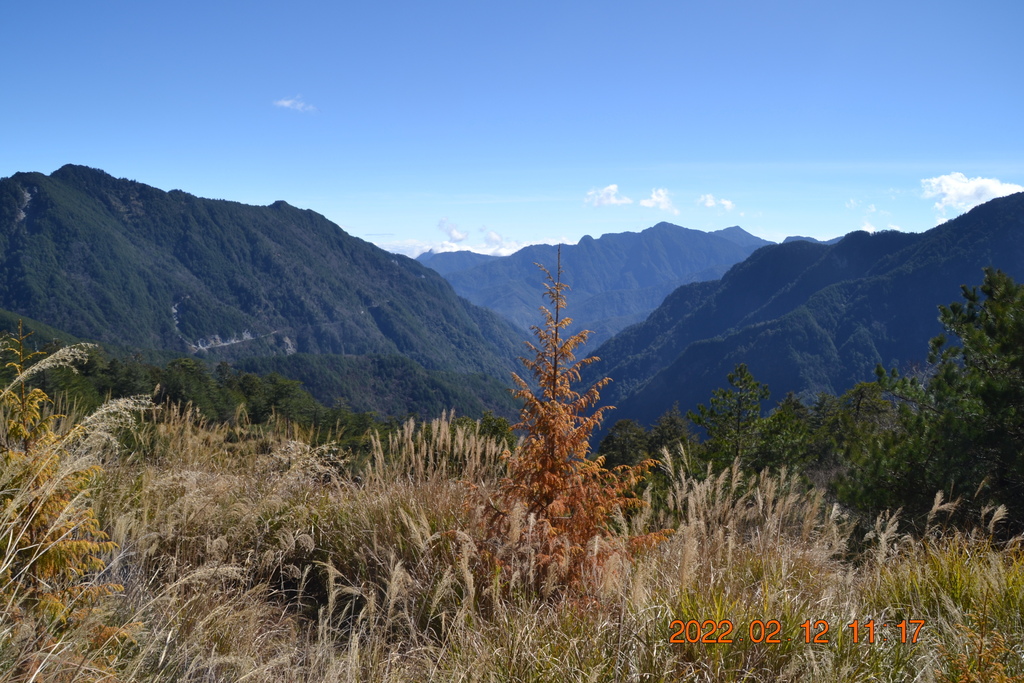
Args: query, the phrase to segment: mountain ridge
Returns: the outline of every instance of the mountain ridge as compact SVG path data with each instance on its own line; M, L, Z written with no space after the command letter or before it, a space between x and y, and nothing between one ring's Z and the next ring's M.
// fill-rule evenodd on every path
M613 377L603 397L619 407L615 418L633 418L649 424L677 401L686 410L705 400L737 363L745 362L756 377L769 385L776 400L790 390L808 397L819 391L839 393L859 381L871 380L876 365L906 367L925 361L928 340L941 332L936 307L959 299L961 285L979 285L984 266L999 267L1017 279L1024 277L1024 197L1023 193L991 201L925 233L852 232L834 245L799 240L765 247L728 271L720 281L687 285L674 291L648 319L618 334L593 352L604 361L589 366L584 378Z
M717 279L732 265L742 260L758 247L770 243L735 227L711 233L684 228L665 221L638 232L609 233L596 238L586 235L576 245L561 245L561 255L564 278L572 286L574 330L590 329L593 343L597 343L619 330L642 319L679 285L695 281ZM543 291L543 280L535 263L554 270L559 246L535 243L508 256L493 258L463 269L443 273L457 293L474 303L494 310L524 330L536 322L536 313Z
M0 180L0 308L35 319L74 336L128 348L159 349L226 360L280 353L387 354L406 356L428 370L487 374L505 380L514 364L522 334L497 315L461 299L440 275L407 257L392 254L352 236L316 212L292 207L282 200L261 208L230 201L199 198L176 189L168 192L84 166L65 165L50 175L23 172Z

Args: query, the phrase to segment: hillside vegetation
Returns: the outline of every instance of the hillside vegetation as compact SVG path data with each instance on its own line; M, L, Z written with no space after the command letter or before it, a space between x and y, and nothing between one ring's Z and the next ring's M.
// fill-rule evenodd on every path
M943 331L937 308L959 297L961 285L980 283L984 267L998 268L1018 280L1024 278L1024 192L988 202L955 219L921 234L854 232L833 245L800 241L765 246L729 270L719 281L693 283L674 290L648 318L604 343L593 353L605 362L584 377L592 382L601 374L613 379L606 396L619 408L617 416L650 425L677 402L685 412L705 400L741 362L779 397L791 392L812 403L817 393L841 394L860 382L872 380L878 364L905 372L926 368L927 340Z
M29 318L47 339L70 337L97 342L121 358L137 353L152 361L186 355L213 361L301 354L278 367L294 368L303 379L314 376L324 364L309 356L322 353L343 357L344 374L361 376L396 399L389 403L351 400L363 389L357 384L316 384L318 398L329 405L336 398L399 415L420 410L427 404L419 397L401 402L406 390L435 395L431 408L493 403L514 366L521 334L499 316L460 299L441 276L411 259L389 253L349 235L321 215L280 202L262 207L196 197L181 191L165 191L86 167L67 165L52 174L20 173L0 180L0 321L12 330L17 319Z
M28 357L22 335L5 343L15 376L3 391L0 530L0 681L315 681L546 680L849 681L853 680L1024 681L1024 556L1020 543L1020 436L1024 288L992 270L982 288L943 310L943 321L961 342L935 341L937 372L925 380L890 376L835 401L830 424L812 435L800 430L799 401L764 418L753 413L764 388L741 366L696 416L707 429L707 439L676 438L655 454L659 462L616 465L586 452L601 387L577 389L576 335L565 336L559 276L551 282L552 305L529 360L537 385L523 384L519 444L481 423L442 419L409 424L381 439L372 432L370 458L361 458L285 423L210 422L188 407L154 409L141 400L116 401L83 418L56 418L46 393L31 384L43 371L84 360L81 348L68 347L43 360ZM666 433L681 422L670 415L661 423Z

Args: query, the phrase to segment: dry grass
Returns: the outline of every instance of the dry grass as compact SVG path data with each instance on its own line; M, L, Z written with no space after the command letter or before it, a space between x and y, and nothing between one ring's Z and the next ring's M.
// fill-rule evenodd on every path
M105 598L97 617L109 626L130 625L134 640L111 644L108 663L121 681L854 681L934 681L1024 680L1024 556L1017 545L994 545L984 525L974 534L934 530L922 540L898 535L889 520L881 518L871 539L851 539L852 527L838 509L785 473L748 477L734 469L715 476L690 477L677 459L665 454L673 483L669 510L655 520L640 514L620 520L608 543L669 524L676 531L663 545L631 562L622 555L591 570L582 589L548 595L535 589L528 557L515 572L500 575L483 572L478 549L503 540L481 538L476 494L493 489L504 472L499 447L441 418L425 428L411 424L387 443L379 443L366 470L351 472L343 452L307 446L283 430L206 425L188 409L147 416L119 454L104 444L97 453L105 465L90 502L119 551L95 582L120 582L126 590ZM669 643L675 620L731 620L734 643ZM891 624L905 618L925 621L917 643L900 643L898 629L878 627L875 644L852 642L852 620ZM0 660L26 656L33 646L0 621ZM780 621L780 643L750 642L749 623ZM802 623L828 622L828 644L805 644ZM99 673L66 667L47 680L103 680ZM60 646L71 652L85 633L69 632ZM850 559L851 540L868 551ZM529 533L530 519L522 518L517 533Z

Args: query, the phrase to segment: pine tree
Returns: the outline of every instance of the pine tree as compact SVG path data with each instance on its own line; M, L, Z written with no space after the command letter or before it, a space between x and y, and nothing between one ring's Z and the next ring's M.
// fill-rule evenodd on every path
M710 400L710 408L700 403L697 413L689 412L688 417L695 424L705 429L708 437L707 449L711 460L720 468L727 468L737 459L744 465L752 465L749 461L758 439L758 427L761 417L761 403L771 395L767 386L755 380L745 363L735 365L734 372L728 374L727 379L733 389L716 389Z
M900 377L894 370L888 375L879 367L879 388L896 400L891 416L877 437L861 440L859 452L851 453L853 472L840 490L845 499L866 510L903 507L905 517L926 520L936 491L942 491L947 500L961 500L958 515L965 519L988 506L1006 505L1010 529L1015 533L1024 528L1024 378L1024 287L1001 271L987 267L982 287L962 287L963 301L940 307L940 319L951 337L941 335L931 340L929 361L935 365L925 381L913 376Z
M588 544L596 537L607 537L609 522L616 511L637 508L644 504L632 491L655 461L646 460L635 466L620 466L610 471L603 467L604 457L589 458L591 436L611 406L597 407L600 389L612 380L604 378L582 394L573 388L583 367L600 359L593 357L576 360L575 350L586 341L589 330L570 335L565 332L572 320L564 315L568 285L562 281L560 249L556 276L538 264L546 276L545 295L552 308L541 306L545 325L532 327L538 343L525 342L534 358L520 358L535 380L536 389L525 379L514 373L515 396L524 402L516 428L526 433L519 450L509 463L509 477L501 482L501 497L505 505L491 520L497 531L509 532L508 519L518 505L538 531L531 541L541 566L559 566L562 580L570 584L580 577ZM631 539L632 548L646 547L664 538L666 533L660 532ZM600 562L601 552L591 554Z

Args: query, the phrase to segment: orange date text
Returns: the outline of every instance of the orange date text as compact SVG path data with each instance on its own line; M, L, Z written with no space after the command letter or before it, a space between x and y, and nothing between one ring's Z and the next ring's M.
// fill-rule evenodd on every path
M731 644L739 642L778 644L785 642L801 642L809 644L830 644L834 638L851 638L854 643L872 644L897 640L901 643L917 643L926 620L904 619L898 622L877 622L873 619L853 621L842 625L842 632L837 634L828 621L809 619L798 625L796 630L786 630L780 620L774 619L763 620L757 619L744 623L737 623L728 619L717 620L675 619L669 623L670 634L668 642L676 644Z

